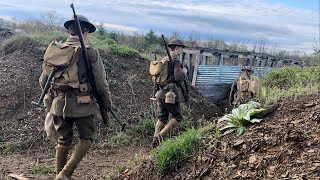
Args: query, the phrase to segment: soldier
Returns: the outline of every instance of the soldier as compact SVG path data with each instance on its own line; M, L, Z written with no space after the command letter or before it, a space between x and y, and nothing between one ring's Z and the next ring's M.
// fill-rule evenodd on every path
M180 102L182 102L182 98L179 92L178 86L177 84L182 82L187 79L187 70L184 66L183 69L179 60L179 55L181 54L182 50L185 46L181 40L176 39L172 39L167 46L171 49L172 63L170 60L168 63L167 76L166 85L158 85L159 88L155 95L157 99L157 108L158 114L157 121L155 127L154 137L153 139L152 146L155 147L162 142L162 138L170 132L182 119L182 115L180 106ZM173 96L174 102L168 102L165 98L169 98ZM169 120L169 114L172 114L172 119Z
M253 99L258 97L260 91L260 87L259 78L255 76L251 75L255 72L250 68L252 67L246 67L241 70L241 75L235 79L231 88L231 90L229 98L229 102L231 106L237 106L241 104L243 104Z
M69 180L78 164L89 150L92 141L95 128L93 115L98 112L98 107L93 97L91 85L88 79L88 73L85 64L75 23L73 18L64 23L64 27L68 30L70 35L65 43L53 41L47 49L44 57L43 72L39 80L41 87L43 88L48 77L50 66L54 65L58 66L58 70L55 74L49 92L46 96L44 101L47 109L53 117L54 126L59 135L58 142L56 146L56 162L55 166L57 175L55 180ZM97 92L103 101L105 108L111 108L111 103L109 87L106 80L106 73L98 51L87 45L87 54L88 60L91 66L93 77L95 81ZM88 37L88 34L94 32L96 28L85 16L79 15L78 16L84 40ZM71 155L68 161L68 151L72 142L73 134L73 125L76 125L80 139ZM103 114L107 115L107 111Z

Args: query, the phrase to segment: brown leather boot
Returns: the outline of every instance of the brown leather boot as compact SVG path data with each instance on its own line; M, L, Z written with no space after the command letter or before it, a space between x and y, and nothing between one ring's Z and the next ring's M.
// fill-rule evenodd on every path
M63 146L58 144L56 147L56 152L55 156L56 160L56 174L58 175L63 168L67 162L68 157L68 153L69 147L67 146Z
M62 176L64 175L71 178L72 175L75 169L79 163L85 155L89 149L91 144L91 141L89 140L85 140L81 139L79 143L76 145L75 149L72 154L69 160L60 173L62 174Z
M170 133L172 129L178 125L179 123L176 119L172 118L174 119L170 119L169 121L163 129L158 133L160 135L158 136L164 137L169 133Z
M154 135L152 143L152 147L155 148L158 144L159 146L158 133L164 128L165 124L161 121L159 120L156 122Z
M61 171L57 176L55 179L56 180L71 180L71 176L68 176Z

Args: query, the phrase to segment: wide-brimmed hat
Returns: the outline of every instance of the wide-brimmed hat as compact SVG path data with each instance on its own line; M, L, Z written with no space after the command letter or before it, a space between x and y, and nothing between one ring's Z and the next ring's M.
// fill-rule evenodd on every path
M81 15L77 15L78 20L79 20L81 28L82 27L84 27L89 29L89 33L95 32L96 28L85 16ZM72 18L64 23L64 27L68 30L69 30L69 27L70 25L75 23L74 21L74 17L72 17Z

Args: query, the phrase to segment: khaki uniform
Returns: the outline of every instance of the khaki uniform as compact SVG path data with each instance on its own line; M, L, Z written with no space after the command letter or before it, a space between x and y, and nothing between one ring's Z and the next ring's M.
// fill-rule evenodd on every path
M74 54L75 58L78 58L77 64L78 70L78 78L80 84L87 84L89 90L85 92L81 92L79 89L74 88L63 91L59 90L55 90L51 87L48 94L45 97L44 101L46 108L54 117L54 126L60 136L58 140L58 143L68 147L72 141L72 126L74 122L78 128L80 139L84 139L91 140L94 132L94 122L92 116L98 112L98 107L93 97L91 90L91 86L87 76L86 68L81 49L80 49ZM103 63L97 50L91 47L87 48L88 59L91 64L91 67L97 90L99 95L103 101L106 108L111 108L111 102L108 84L106 80L106 74ZM90 102L84 103L78 103L77 97L83 95L90 96ZM49 76L43 72L39 80L42 89L44 87L48 77ZM77 38L68 38L66 43L76 46L81 44Z
M165 123L167 122L169 117L169 113L171 113L173 118L177 120L177 121L181 121L182 119L182 115L180 105L181 102L183 102L183 98L177 83L183 83L187 78L187 74L183 72L180 61L179 60L179 56L174 56L176 57L172 57L172 62L169 62L168 78L169 80L167 85L163 86L159 86L159 90L156 92L155 97L157 98L158 112L158 119L163 122ZM171 104L165 103L165 94L169 92L171 89L176 95L174 104Z
M243 74L241 75L235 79L232 85L230 94L229 99L230 104L233 104L237 106L248 102L253 99L257 97L258 94L254 92L250 91L250 82L254 79L259 79L255 76L250 75L249 77L246 75Z

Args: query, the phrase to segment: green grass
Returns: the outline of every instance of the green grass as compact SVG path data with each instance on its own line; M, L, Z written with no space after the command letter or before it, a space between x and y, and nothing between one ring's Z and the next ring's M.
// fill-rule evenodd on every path
M32 169L32 173L37 174L51 174L55 173L55 171L53 167L43 166L34 166Z
M123 132L120 132L116 134L109 138L107 142L105 143L105 147L110 148L116 148L125 147L129 146L134 145L135 141L134 137L128 134Z
M135 134L136 133L140 135L147 136L153 136L154 132L155 122L155 120L146 118L147 119L143 119L138 122L133 126L132 130Z
M176 168L180 161L185 157L192 154L194 150L198 148L199 144L201 143L202 133L203 133L201 129L188 129L187 131L181 134L181 135L174 139L170 139L164 142L160 146L153 150L153 153L155 157L155 166L158 171L162 174L163 174L169 170L172 169Z

